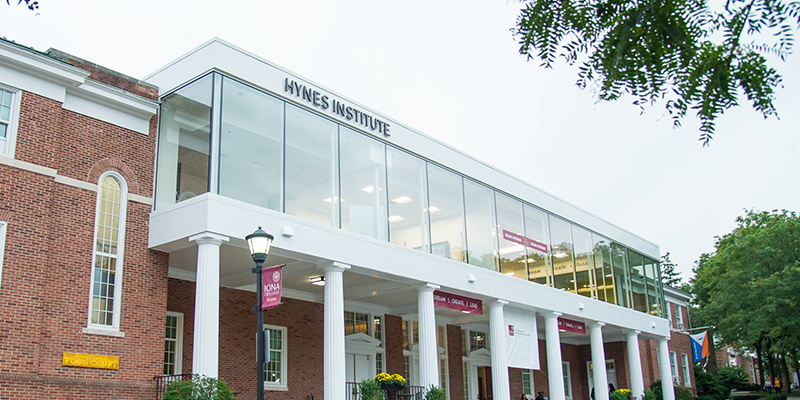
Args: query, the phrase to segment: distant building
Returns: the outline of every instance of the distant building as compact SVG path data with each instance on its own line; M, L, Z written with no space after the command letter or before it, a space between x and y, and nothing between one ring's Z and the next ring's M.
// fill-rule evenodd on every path
M594 387L596 400L608 400L608 384L640 394L656 380L664 380L664 399L673 400L671 382L693 390L693 370L683 364L690 352L684 294L661 285L658 246L355 102L223 41L211 40L140 81L59 51L40 52L0 39L0 377L0 399L84 398L153 399L162 377L194 372L224 379L244 399L256 398L255 279L244 237L259 226L276 236L267 263L282 264L283 304L264 312L264 326L271 332L264 388L270 399L352 399L357 382L383 372L403 374L413 388L441 385L450 400L507 400L544 391L551 400L589 400ZM607 179L628 196L650 190L646 183L605 176L587 164L587 179ZM568 149L539 149L529 142L532 169L539 151L562 151L570 163Z

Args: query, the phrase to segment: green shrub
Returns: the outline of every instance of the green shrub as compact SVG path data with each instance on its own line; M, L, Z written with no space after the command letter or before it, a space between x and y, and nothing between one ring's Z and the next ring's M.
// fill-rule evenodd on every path
M699 366L695 365L694 369L695 373L695 379L697 387L698 397L701 400L723 400L729 397L730 389L722 384L712 375L706 372Z
M761 399L766 400L785 400L787 399L787 395L785 394L770 394L772 395L768 395L761 397Z
M719 383L725 386L729 391L734 389L739 390L740 385L747 384L748 378L742 366L735 366L733 367L722 367L718 368L718 377Z
M656 398L655 394L651 389L650 391L649 389L645 391L644 398L641 400L656 400Z
M736 394L738 395L732 396L731 397L736 399L734 400L758 400L762 398L764 394L740 394L742 395Z
M225 382L221 379L207 377L194 374L192 380L178 381L172 382L168 387L162 399L165 400L234 400L235 396L228 388Z
M360 400L384 400L384 391L381 387L380 383L375 379L367 379L362 381L359 385L359 390Z
M627 389L620 389L614 391L610 393L610 400L631 400L631 391Z
M427 400L446 400L446 393L443 389L438 387L432 384L426 391L424 399Z

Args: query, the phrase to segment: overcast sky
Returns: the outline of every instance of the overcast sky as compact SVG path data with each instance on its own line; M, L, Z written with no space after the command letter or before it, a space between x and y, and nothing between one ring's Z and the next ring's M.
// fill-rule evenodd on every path
M673 129L670 117L660 108L650 109L644 116L627 100L596 104L592 93L575 87L576 70L561 64L548 71L518 55L518 47L509 30L514 26L519 6L518 2L457 0L423 1L275 1L141 0L137 1L63 0L40 0L39 16L19 6L0 6L2 21L1 36L41 51L55 48L139 79L216 36L269 60L391 118L487 162L581 208L659 245L662 253L669 252L686 280L691 276L691 268L701 253L713 251L714 237L731 231L744 209L797 209L800 196L800 134L800 55L775 65L784 76L784 88L778 92L776 102L781 118L765 120L745 103L719 120L712 146L701 148L697 121L686 120L682 129Z

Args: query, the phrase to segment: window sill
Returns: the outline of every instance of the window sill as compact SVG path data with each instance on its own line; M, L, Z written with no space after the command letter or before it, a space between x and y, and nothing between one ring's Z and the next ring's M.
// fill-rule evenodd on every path
M288 387L284 386L269 386L265 385L264 390L265 391L283 391L288 392Z
M86 334L99 335L115 337L125 337L125 333L115 330L104 329L100 328L87 327L83 328L82 332Z

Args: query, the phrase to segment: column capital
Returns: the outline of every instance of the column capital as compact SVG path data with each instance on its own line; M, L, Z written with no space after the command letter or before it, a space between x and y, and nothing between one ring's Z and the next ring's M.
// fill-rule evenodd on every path
M551 319L560 317L562 314L562 313L554 311L547 311L540 313L545 319Z
M632 337L638 337L639 334L641 334L641 331L637 330L630 330L632 331L627 331L626 334L629 338Z
M509 303L508 301L500 299L498 299L491 301L489 304L490 307L499 307L501 308Z
M597 321L590 324L589 323L590 327L592 327L601 328L607 324L605 322Z
M317 268L327 272L343 272L352 268L349 264L337 262L332 262L330 263L321 265Z
M195 241L199 244L214 244L218 246L225 242L229 241L231 239L227 236L225 236L207 231L189 237L189 242Z
M657 336L657 341L660 343L666 343L672 338L669 336L659 336L658 338Z
M417 291L420 292L432 292L439 289L440 287L441 286L434 284L430 283L426 283L422 285L418 287L417 286Z

